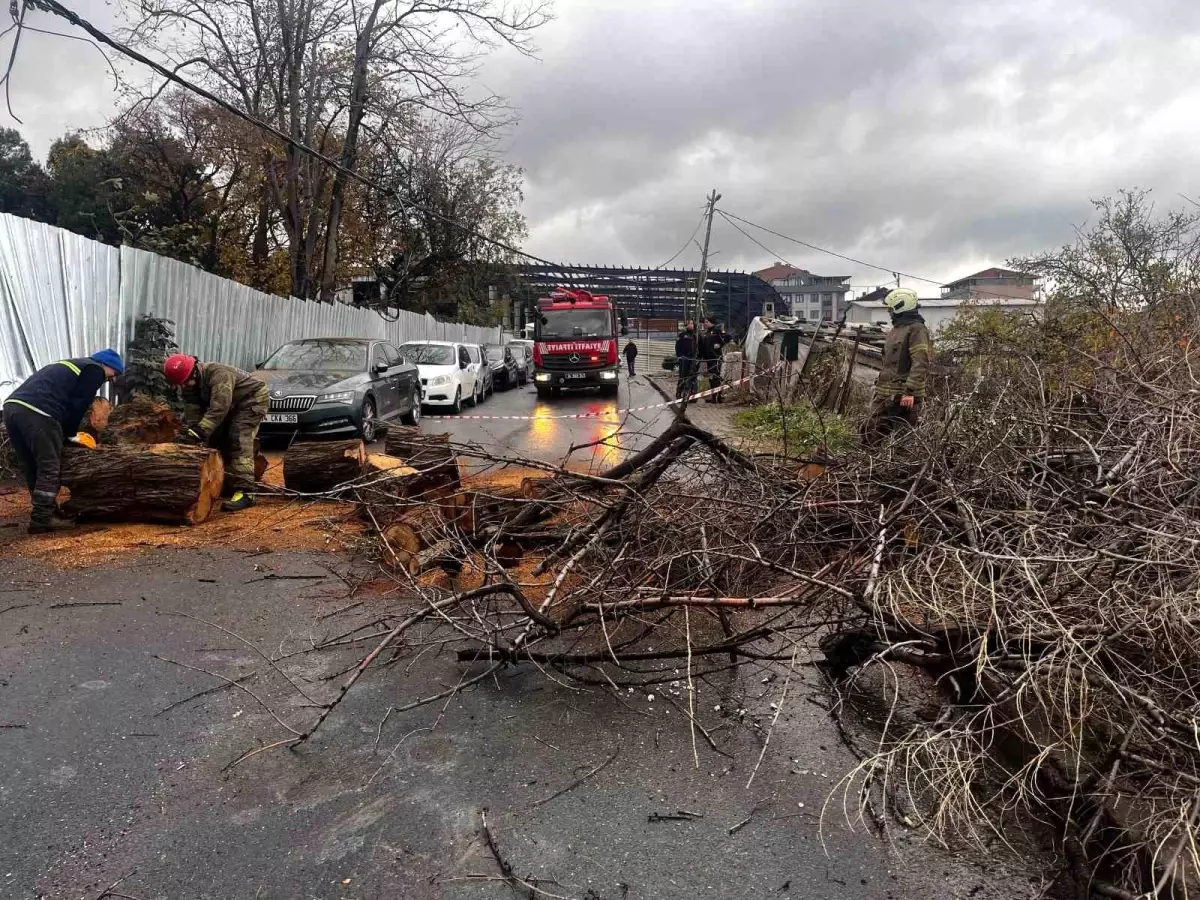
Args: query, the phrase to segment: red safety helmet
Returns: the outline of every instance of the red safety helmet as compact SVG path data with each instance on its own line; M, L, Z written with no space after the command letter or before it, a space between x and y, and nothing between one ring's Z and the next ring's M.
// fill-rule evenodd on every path
M167 381L174 385L183 385L193 374L196 364L195 357L183 354L174 354L165 359L163 370Z

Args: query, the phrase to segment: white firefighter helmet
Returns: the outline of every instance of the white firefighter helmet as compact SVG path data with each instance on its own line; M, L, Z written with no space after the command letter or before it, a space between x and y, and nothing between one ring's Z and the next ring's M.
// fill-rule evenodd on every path
M907 288L895 288L886 295L884 302L889 308L894 316L896 315L914 310L918 307L918 296L914 290Z

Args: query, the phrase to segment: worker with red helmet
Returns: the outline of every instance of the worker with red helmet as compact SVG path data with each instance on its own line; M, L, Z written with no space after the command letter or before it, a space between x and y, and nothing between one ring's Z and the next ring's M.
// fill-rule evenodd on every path
M255 485L254 449L259 427L266 414L268 405L268 386L253 375L235 367L213 362L201 362L195 357L184 354L175 354L165 359L164 373L168 381L182 388L186 423L177 440L182 443L211 446L220 450L225 463L225 502L222 507L233 512L255 505L252 494Z

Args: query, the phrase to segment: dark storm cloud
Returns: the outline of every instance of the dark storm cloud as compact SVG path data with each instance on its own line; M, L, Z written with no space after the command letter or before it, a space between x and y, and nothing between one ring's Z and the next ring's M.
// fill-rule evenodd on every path
M114 113L117 95L111 68L101 51L90 42L41 32L53 32L78 36L84 33L49 13L30 9L26 11L25 23L41 31L25 30L22 35L11 78L10 99L12 112L22 121L20 125L4 113L0 125L18 128L37 156L44 158L51 142L69 131L102 127ZM108 32L116 26L116 11L110 0L65 0L67 5L85 19ZM11 33L0 46L7 63L12 37ZM124 64L117 54L108 51L107 56L119 70Z
M1200 4L1192 0L847 0L556 0L557 19L538 34L541 62L498 52L482 71L488 87L508 96L523 118L503 149L507 157L526 169L531 252L568 261L656 265L674 254L694 231L707 190L719 188L723 207L780 231L861 258L939 279L1067 241L1091 212L1089 199L1134 186L1154 189L1161 206L1182 204L1176 194L1200 195L1195 159L1200 140ZM68 128L102 126L116 103L106 65L93 48L76 41L27 33L14 71L12 101L38 154ZM859 285L887 279L888 273L855 266L753 231L770 250L760 249L719 219L712 238L717 266L755 268L781 257L818 271L852 274ZM73 8L107 28L115 26L115 10L106 0L71 0ZM678 262L695 266L699 254L693 244ZM38 26L65 28L40 12Z
M967 0L716 3L560 2L558 20L541 34L541 64L504 58L488 68L489 85L510 97L523 116L507 151L527 172L532 251L556 258L655 265L672 255L692 232L706 191L715 185L724 195L722 206L788 234L891 266L940 278L1070 240L1072 227L1089 216L1089 199L1129 186L1155 187L1164 206L1192 188L1200 102L1200 5L1184 0L1131 4L1074 0L995 3ZM887 277L754 232L776 254L815 270L853 273L857 284ZM773 260L721 221L713 232L720 265L755 267ZM695 264L695 248L680 259Z

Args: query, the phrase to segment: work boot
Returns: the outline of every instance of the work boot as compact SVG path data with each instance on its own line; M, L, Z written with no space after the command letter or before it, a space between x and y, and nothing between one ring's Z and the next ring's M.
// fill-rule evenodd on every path
M241 491L236 491L229 500L225 501L222 505L222 509L226 511L240 511L251 507L255 505L255 501L252 496Z
M67 530L75 527L75 520L61 514L52 502L51 504L36 504L33 508L29 525L27 530L28 534L41 534Z

